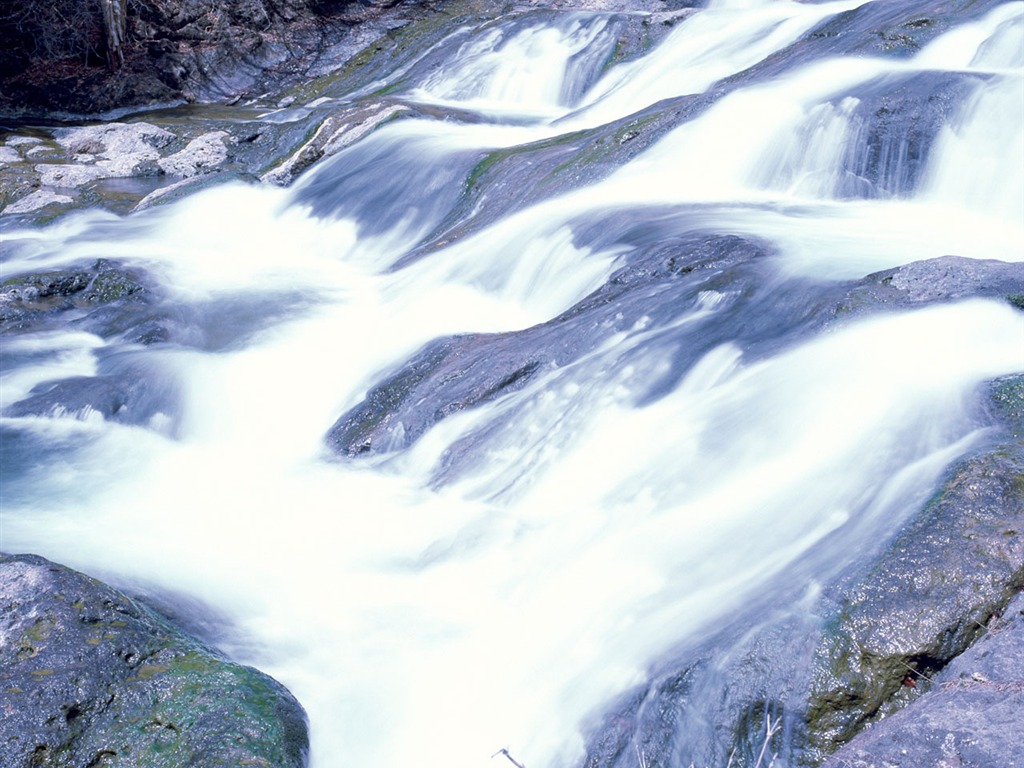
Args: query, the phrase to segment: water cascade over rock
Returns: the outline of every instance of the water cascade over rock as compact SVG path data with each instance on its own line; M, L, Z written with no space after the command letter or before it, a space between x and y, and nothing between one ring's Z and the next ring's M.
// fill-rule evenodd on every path
M72 209L18 207L2 215L2 550L40 555L146 595L187 595L225 618L206 643L286 684L310 717L310 766L492 766L510 759L529 768L756 765L763 746L784 766L874 759L913 736L920 754L1000 766L991 728L946 728L947 693L976 708L998 691L1010 722L1024 707L1019 671L980 661L1020 646L1024 495L1024 2L711 0L708 4L514 3L500 12L457 1L389 33L342 70L284 95L211 111L141 113L125 120L171 136L147 161L150 172L202 183L115 188L95 176L73 194L29 150L72 134L42 130L6 139L4 162ZM204 136L202 157L180 153ZM59 156L60 166L100 162Z

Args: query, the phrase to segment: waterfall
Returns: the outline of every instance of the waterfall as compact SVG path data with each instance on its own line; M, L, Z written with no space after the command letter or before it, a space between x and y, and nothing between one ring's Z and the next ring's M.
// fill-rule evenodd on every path
M616 43L636 19L612 12L522 11L461 28L389 82L393 98L420 111L387 123L309 170L289 190L234 182L199 191L177 202L121 217L87 210L38 228L6 228L4 276L110 259L142 269L160 285L163 320L188 329L170 343L141 344L68 326L4 337L0 431L4 443L3 550L35 552L122 585L198 599L229 628L217 640L230 655L267 671L291 688L311 716L312 766L491 766L502 748L530 768L580 765L595 721L616 697L642 683L665 655L734 616L814 589L905 521L933 491L945 467L984 437L975 391L987 379L1024 370L1024 316L1003 301L974 299L814 325L796 306L818 306L845 280L943 254L1024 262L1024 2L1000 3L903 56L860 55L812 31L858 12L860 0L822 2L720 2L647 21L661 28L646 48L619 58ZM421 407L443 413L424 428L397 420L366 457L336 456L324 444L329 427L438 338L475 365L516 368L505 389L464 408L439 401ZM105 417L91 406L15 415L10 409L49 381L124 374L144 379L147 399L138 419ZM657 282L663 254L687 251L710 234L747 244L743 262L717 251L686 268L702 281ZM895 93L918 94L913 113L900 123ZM589 176L588 152L609 167Z

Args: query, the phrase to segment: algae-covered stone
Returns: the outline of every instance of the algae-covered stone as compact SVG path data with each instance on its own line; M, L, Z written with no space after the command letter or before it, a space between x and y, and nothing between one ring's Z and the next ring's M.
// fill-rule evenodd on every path
M989 768L1023 765L1015 755L1024 755L1024 606L1024 540L1020 535L1024 521L1024 374L991 381L980 403L992 417L988 441L954 464L932 498L893 541L865 554L865 560L825 581L814 602L794 601L794 611L746 611L694 648L686 648L648 686L632 691L594 727L585 764L589 768L631 768L640 750L649 764L724 766L736 749L732 765L754 765L767 711L782 720L785 739L771 747L787 765L863 768L935 766ZM807 569L817 574L828 574L828 567L816 562Z
M1024 377L1015 375L992 383L989 401L1002 426L1001 439L957 463L920 516L892 543L866 576L847 591L842 609L825 629L816 665L816 676L808 710L809 737L814 755L827 755L855 737L870 724L890 716L932 689L937 675L981 637L1024 582L1024 539L1019 534L1024 521L1024 444L1021 439L1020 400Z
M104 766L162 768L182 766L246 765L297 768L304 765L309 742L303 709L283 686L257 670L229 662L140 603L82 574L34 555L0 557L0 689L4 706L0 707L0 764L8 768L47 768L51 766Z
M85 313L102 306L117 303L128 305L147 304L153 297L145 284L145 279L140 270L123 268L117 263L101 259L86 267L73 267L56 271L20 275L7 279L0 287L0 331L5 333L37 330L73 309Z
M933 689L907 708L871 726L825 763L826 768L870 768L874 766L997 766L1004 768L1024 767L1024 693L1024 595L1018 595L1003 614L990 622L982 638L935 677Z

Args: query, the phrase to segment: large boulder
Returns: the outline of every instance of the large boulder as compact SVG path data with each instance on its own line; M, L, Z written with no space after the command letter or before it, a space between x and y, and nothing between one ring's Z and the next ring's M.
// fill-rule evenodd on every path
M0 688L4 705L0 708L0 764L8 768L45 768L70 765L133 768L174 768L192 765L242 765L299 768L307 763L308 735L304 710L282 685L255 669L235 664L181 631L146 606L85 575L33 555L1 556L0 561Z

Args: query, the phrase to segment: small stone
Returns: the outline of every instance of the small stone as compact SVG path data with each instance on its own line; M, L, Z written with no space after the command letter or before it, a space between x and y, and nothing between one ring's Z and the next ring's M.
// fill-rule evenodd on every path
M202 135L193 140L181 151L158 161L159 166L166 174L186 177L190 177L210 172L226 161L228 154L228 149L224 141L230 137L225 131L214 131Z
M74 202L73 198L47 190L43 189L36 191L8 206L0 214L21 214L33 212L51 205L65 205Z

